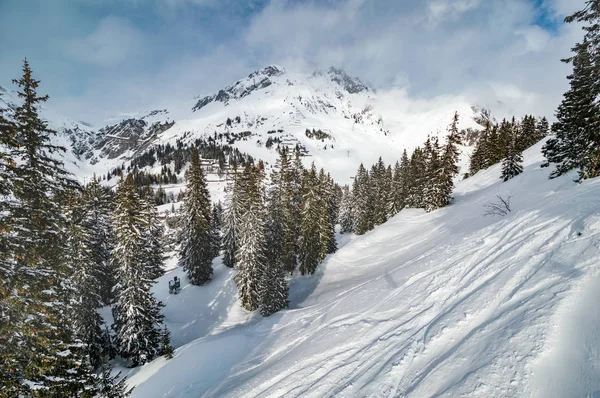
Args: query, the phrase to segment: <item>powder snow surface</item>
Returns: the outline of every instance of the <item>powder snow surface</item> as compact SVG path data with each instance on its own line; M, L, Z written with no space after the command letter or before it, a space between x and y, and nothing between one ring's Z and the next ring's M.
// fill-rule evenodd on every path
M600 179L578 185L572 182L573 175L548 181L549 169L541 169L540 143L525 153L525 173L504 184L499 178L500 166L495 166L458 184L452 206L428 214L419 210L406 210L364 236L341 236L340 251L328 257L313 277L296 277L291 284L291 307L268 318L247 314L237 305L232 272L215 261L215 279L203 288L184 285L179 296L168 296L166 283L180 269L167 274L156 287L157 295L167 303L164 312L177 349L173 360L160 359L130 372L129 383L136 386L132 397L440 397L569 397L600 396L600 278L598 269L600 226L599 201ZM511 197L512 212L504 217L483 216L485 204L494 201L497 193Z

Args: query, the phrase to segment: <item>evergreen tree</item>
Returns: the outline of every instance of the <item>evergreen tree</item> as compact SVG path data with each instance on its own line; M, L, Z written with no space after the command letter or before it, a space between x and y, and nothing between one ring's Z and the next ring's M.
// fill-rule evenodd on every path
M427 164L424 156L423 151L419 146L413 152L410 159L410 165L408 175L408 182L409 182L406 199L406 207L413 208L423 208L424 206L423 196L425 185L428 179L427 172Z
M215 239L211 227L211 216L210 199L200 161L198 150L195 147L192 153L191 163L187 173L188 182L183 205L182 215L181 244L179 265L185 270L191 283L195 285L203 285L209 282L213 273L212 262L215 252Z
M164 231L164 224L160 221L152 192L151 187L146 187L142 194L140 203L141 203L143 213L146 215L146 222L142 233L143 239L146 245L146 249L143 253L144 257L143 261L146 265L150 278L157 279L165 274L163 266L164 260L164 243L163 239Z
M535 138L536 142L538 142L546 137L550 134L550 130L548 121L546 117L542 117L542 118L538 120L537 125L536 123Z
M155 282L154 276L155 272L147 261L153 257L147 254L148 247L144 239L145 232L149 227L149 215L145 212L147 208L137 193L131 173L125 178L121 177L117 189L116 200L116 208L113 221L114 225L116 245L113 251L111 260L117 271L117 283L115 287L117 294L117 302L112 311L115 317L116 339L117 349L120 355L129 359L132 366L137 366L147 362L160 353L160 333L162 318L160 311L162 304L156 300L151 291L151 287Z
M374 222L372 194L370 180L370 176L362 164L361 164L353 183L353 194L354 202L352 206L354 211L353 217L354 223L354 230L357 235L362 235L374 228Z
M105 305L111 304L114 300L113 289L116 283L115 276L115 271L112 267L110 261L110 255L113 245L113 235L112 226L110 220L113 208L112 203L112 196L109 189L101 186L95 174L92 180L84 189L82 195L82 204L85 217L82 221L84 226L89 232L89 243L91 252L93 259L93 270L98 283L95 289L100 294L101 302Z
M461 138L458 129L458 113L455 113L453 120L449 128L446 145L444 147L436 183L437 187L436 208L440 208L449 205L452 199L452 194L454 187L454 179L458 174L458 162L460 153L458 146L461 142Z
M304 208L302 216L298 254L298 259L300 263L300 271L302 275L309 274L314 274L319 263L324 259L327 245L327 240L323 238L322 233L323 211L320 201L319 190L319 183L314 162L311 169L306 173L303 186L304 194Z
M102 301L99 288L100 284L96 270L95 256L92 247L91 231L87 228L90 224L84 222L87 217L83 203L83 199L80 194L72 194L68 204L67 256L67 266L72 272L70 279L70 288L72 292L73 312L72 322L75 334L85 346L84 351L91 366L95 369L99 367L102 361L104 340L102 329L103 321L97 311L101 306Z
M244 213L240 225L238 248L235 254L236 262L235 267L237 271L235 278L240 303L247 311L253 311L259 308L261 293L259 289L267 265L266 240L266 222L265 211L259 184L258 170L249 168L246 193L249 207Z
M97 398L125 398L130 396L133 389L127 389L125 382L125 378L121 377L121 372L114 376L111 375L111 367L106 361L102 363L100 370L100 374L97 391Z
M551 173L550 178L558 177L575 168L580 170L580 179L595 177L600 166L600 112L596 100L598 94L595 79L595 69L592 63L589 47L590 43L585 41L574 48L575 55L571 60L573 64L573 72L568 78L570 82L570 89L564 94L564 98L558 108L556 115L558 121L554 124L553 129L555 136L547 141L543 148L543 152L548 162L557 164L556 169Z
M241 221L244 215L246 207L246 183L243 177L239 174L234 165L233 176L233 182L229 185L226 200L226 207L224 212L223 229L223 263L228 267L233 268L236 262L235 252L237 253L239 236L241 225Z
M523 160L522 155L517 146L517 138L513 137L509 146L508 155L502 162L502 172L501 177L505 182L523 172L523 168L522 164Z
M211 227L212 247L213 251L212 254L212 258L216 258L220 255L222 238L221 237L221 226L222 214L223 210L220 200L217 204L213 204L211 219Z
M161 346L162 354L167 360L172 359L174 354L174 350L171 344L170 333L170 332L165 325L164 327L161 334Z
M39 115L39 106L49 98L37 95L38 80L33 79L29 63L25 61L23 67L23 78L13 81L19 88L18 95L24 102L14 110L14 123L2 122L3 141L14 139L19 143L9 148L10 152L3 152L3 173L14 171L12 184L1 189L10 191L10 207L4 209L15 227L3 236L1 243L7 251L1 254L3 274L9 264L9 290L5 290L7 285L2 283L0 335L0 374L4 395L9 396L72 396L86 391L92 393L95 378L80 349L81 343L74 335L69 317L73 312L70 287L67 281L72 272L66 260L66 215L62 210L61 198L77 186L55 155L65 149L51 144L51 137L56 134Z
M340 231L342 234L354 232L353 207L353 200L352 192L347 185L342 188L343 196L341 203L340 210L340 221L341 229Z

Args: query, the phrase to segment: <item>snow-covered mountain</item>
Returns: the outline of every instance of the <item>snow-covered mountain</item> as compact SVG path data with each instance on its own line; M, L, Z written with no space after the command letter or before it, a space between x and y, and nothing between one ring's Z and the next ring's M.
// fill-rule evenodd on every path
M45 108L43 114L51 126L59 131L61 142L72 151L66 162L78 166L69 168L82 178L94 172L101 175L115 167L128 162L154 144L190 143L200 137L213 137L223 144L232 144L242 151L271 165L277 157L277 145L301 146L306 153L305 162L315 161L318 167L323 167L342 183L347 183L361 162L370 165L380 156L388 163L399 159L404 148L410 149L423 143L428 134L444 135L454 112L459 111L463 128L473 126L474 108L461 98L445 97L432 101L414 101L402 90L376 91L358 79L349 76L341 69L318 70L311 74L287 72L283 67L272 65L255 72L215 93L190 99L188 106L129 114L98 129L54 114ZM12 92L2 88L4 95L0 100L9 103L9 108L19 101ZM324 134L307 134L307 130L321 130Z
M177 349L173 360L158 359L140 368L127 371L130 385L136 385L132 397L574 397L591 397L600 395L600 347L598 343L600 286L598 267L600 227L597 205L600 183L597 178L576 185L572 174L549 181L549 170L542 167L541 142L524 152L524 173L503 184L499 164L457 184L454 204L430 213L408 208L364 236L340 236L340 250L326 259L313 276L294 278L290 287L291 307L267 318L244 312L237 302L232 272L216 261L214 279L204 287L185 285L179 295L168 295L167 280L184 273L178 269L166 274L154 288L155 293L166 305L163 311ZM497 194L510 199L512 210L505 216L484 216L487 204L497 202Z

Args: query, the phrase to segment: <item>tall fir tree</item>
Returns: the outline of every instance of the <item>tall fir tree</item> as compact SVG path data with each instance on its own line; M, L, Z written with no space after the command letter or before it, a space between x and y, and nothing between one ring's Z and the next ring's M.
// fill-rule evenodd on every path
M300 230L300 234L298 254L298 259L300 263L300 271L302 275L309 274L314 274L319 263L324 259L328 240L323 238L323 220L327 218L323 211L319 189L319 180L314 163L311 168L305 175L303 186L304 196L303 200L304 206Z
M353 217L354 223L354 230L357 235L362 235L374 228L374 211L372 197L372 192L369 174L362 164L361 164L353 182L353 195L354 201L352 207L354 211Z
M570 88L565 94L556 114L557 121L553 127L554 137L549 139L542 149L548 163L556 163L556 167L549 177L553 178L562 175L573 169L579 169L579 179L595 177L599 173L600 163L600 112L597 102L598 91L596 83L596 70L592 62L589 41L584 41L583 43L577 44L573 50L576 54L570 60L573 65L573 73L568 76L570 83Z
M227 189L223 223L223 264L231 269L235 266L236 260L235 256L238 248L238 242L242 219L246 210L246 182L243 176L237 170L234 164L233 173L233 180L229 185Z
M348 185L347 185L342 188L342 199L340 207L340 211L339 215L340 221L340 232L343 234L350 233L354 232L353 207L353 199L352 194L353 194Z
M211 225L211 204L205 178L202 170L198 149L194 148L192 152L191 163L187 173L188 182L184 198L182 213L181 244L179 264L186 272L191 284L196 285L203 285L209 282L213 273L212 262L215 252L214 247L215 243Z
M146 212L147 208L136 190L132 175L128 174L126 178L121 177L115 198L116 206L113 219L116 244L112 254L111 260L117 271L117 284L115 288L117 295L117 301L113 309L116 333L115 337L117 350L122 357L129 359L131 365L136 366L146 363L160 353L160 333L162 324L161 303L156 300L151 291L152 285L156 282L154 278L155 272L147 261L155 256L147 254L149 248L144 240L145 234L149 227L149 216Z
M73 304L72 323L75 334L85 346L84 351L92 368L96 369L101 365L104 352L104 337L102 329L103 321L97 310L103 305L100 293L100 283L98 276L93 248L92 232L90 228L90 224L85 222L88 216L85 208L83 196L78 193L73 193L69 198L67 206L68 210L67 248L67 265L72 272L69 278Z
M113 235L112 226L110 220L113 211L111 191L107 188L102 186L95 173L90 183L84 187L82 194L82 205L85 216L82 223L89 232L90 247L93 259L93 269L98 282L96 289L99 293L103 304L106 305L112 304L114 300L113 289L116 283L115 271L110 262L110 255L113 245Z
M239 300L242 307L249 311L257 310L261 304L260 297L261 297L260 286L267 266L266 237L266 213L261 192L259 170L250 167L247 174L248 178L246 184L246 202L248 206L241 220L237 248L235 255L237 272L235 276L235 282L237 287Z
M501 178L505 182L522 173L523 172L523 168L522 164L523 160L522 154L519 150L517 142L517 136L513 135L508 151L508 156L503 160L502 165L502 171Z
M7 396L72 396L85 393L93 394L96 379L81 350L81 342L75 335L69 318L73 311L70 287L67 282L72 272L66 258L66 232L67 220L61 201L77 185L55 155L66 150L52 144L51 139L56 134L39 115L39 107L49 96L37 96L38 81L33 78L29 63L25 59L22 78L13 81L19 88L18 95L24 103L14 110L14 123L2 122L2 132L12 135L1 140L16 139L18 143L10 148L9 171L14 172L10 192L10 207L6 209L9 218L16 228L10 229L1 243L7 250L2 256L3 266L10 263L12 270L9 291L4 291L6 285L2 284L2 320L0 324L0 373L3 393ZM6 162L1 171L6 174Z
M446 141L440 163L440 168L437 174L437 179L436 184L438 188L436 195L436 208L440 208L446 206L452 202L452 193L454 189L454 178L459 174L458 163L460 152L458 147L461 143L461 139L458 127L458 113L455 113L453 120L448 130Z

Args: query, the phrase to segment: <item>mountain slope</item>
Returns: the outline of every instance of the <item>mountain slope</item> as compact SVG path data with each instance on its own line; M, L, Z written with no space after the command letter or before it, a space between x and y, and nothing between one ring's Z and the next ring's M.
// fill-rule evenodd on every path
M254 397L397 396L425 397L438 396L542 396L547 397L584 396L600 393L600 346L597 334L600 327L598 268L600 221L597 210L600 181L592 180L578 186L568 177L548 181L548 169L541 169L540 143L525 153L525 173L504 184L499 179L499 164L458 184L453 205L428 214L418 210L406 210L366 235L352 238L336 254L329 256L314 277L295 279L291 287L291 308L264 319L259 317L225 328L214 327L213 332L177 349L175 358L166 362L162 357L132 373L128 382L136 386L133 396L193 397L204 396ZM494 201L497 193L511 197L513 211L504 217L484 217L484 205ZM236 303L230 305L228 315L237 313ZM168 319L171 302L164 308Z
M374 164L380 155L388 164L400 159L403 149L411 149L424 142L428 134L444 136L455 110L461 115L461 128L473 127L474 108L461 98L445 97L430 101L410 100L404 90L392 90L376 92L358 79L348 76L343 70L334 68L307 74L289 72L278 66L272 65L254 72L215 93L190 100L187 105L130 114L113 120L107 126L96 128L58 116L45 107L42 114L52 128L58 130L57 144L66 146L71 152L65 159L70 170L82 179L91 177L92 172L102 176L114 168L128 165L135 158L154 145L162 144L193 143L199 138L212 138L219 144L233 146L257 159L273 164L278 156L277 147L284 145L290 147L300 146L306 155L304 161L307 166L312 161L329 172L339 183L348 183L361 162L367 165ZM7 102L9 109L19 102L14 92L0 88L5 95L0 97L0 106Z

